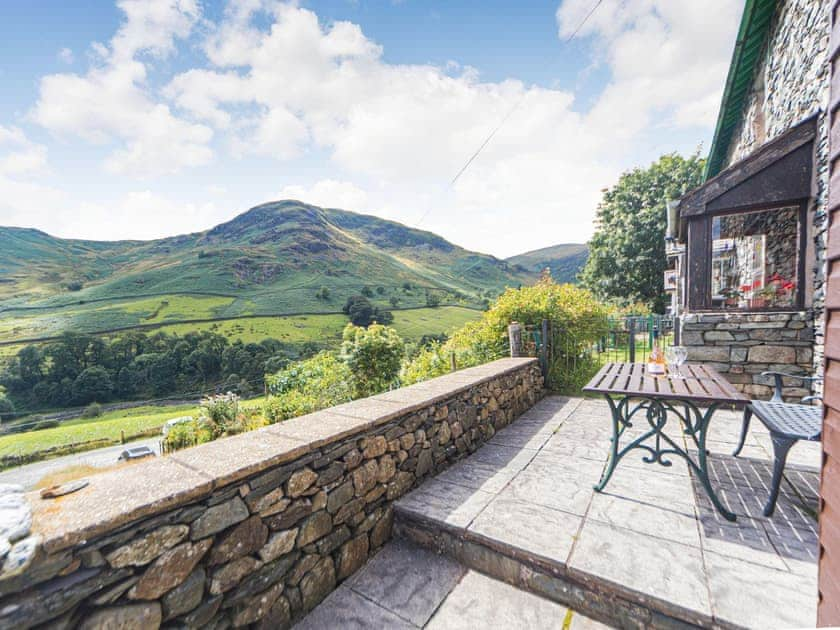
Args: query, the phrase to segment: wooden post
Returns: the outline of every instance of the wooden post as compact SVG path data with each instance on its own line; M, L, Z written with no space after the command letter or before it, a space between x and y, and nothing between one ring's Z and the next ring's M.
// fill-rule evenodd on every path
M630 364L635 362L635 345L636 325L635 318L630 317L628 321L628 330L629 360Z
M452 372L457 371L456 355L454 351L453 350L450 354L450 367Z
M540 361L543 373L546 377L548 374L548 338L549 328L547 319L543 319L541 323L541 330L542 340L540 351Z
M121 444L125 444L125 431L123 430L121 430Z
M521 336L522 330L520 324L514 321L509 324L508 329L510 348L510 354L512 358L521 357Z

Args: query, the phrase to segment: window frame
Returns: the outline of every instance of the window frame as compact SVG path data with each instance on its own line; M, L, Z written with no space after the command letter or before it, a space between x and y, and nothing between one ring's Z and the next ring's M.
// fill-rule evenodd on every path
M712 313L764 313L801 311L805 309L805 294L807 243L807 226L809 199L800 199L775 203L724 209L689 218L689 243L687 255L690 260L691 274L696 274L693 280L689 274L689 279L695 286L688 294L689 309L693 312ZM724 308L712 306L712 296L711 277L713 254L712 221L718 217L784 209L796 209L798 213L796 283L795 303L787 306L743 307ZM696 240L702 240L702 249L703 255L700 261L690 259L696 258ZM698 304L696 298L702 289L702 302ZM698 287L697 274L701 280ZM691 241L695 241L694 248Z

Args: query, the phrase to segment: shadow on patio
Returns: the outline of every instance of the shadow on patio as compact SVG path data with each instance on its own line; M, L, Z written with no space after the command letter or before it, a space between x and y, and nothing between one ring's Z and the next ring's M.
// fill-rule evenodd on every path
M769 489L771 455L769 437L754 425L740 457L731 457L740 428L740 413L720 410L712 421L709 437L712 482L722 501L739 516L734 524L721 518L683 460L675 458L671 467L644 464L640 454L623 458L603 493L592 490L604 467L609 447L610 423L606 402L550 396L496 435L481 449L414 491L397 503L397 534L457 559L461 564L549 598L611 624L626 626L666 626L677 620L691 624L730 627L782 627L814 625L816 612L817 502L819 443L800 443L791 451L787 474L774 517L767 519L760 514Z

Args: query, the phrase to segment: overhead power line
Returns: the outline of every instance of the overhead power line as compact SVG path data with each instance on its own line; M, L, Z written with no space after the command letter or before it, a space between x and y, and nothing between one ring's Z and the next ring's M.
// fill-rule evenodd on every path
M598 0L595 4L580 23L566 40L565 43L571 42L585 24L596 10L602 4L603 0Z

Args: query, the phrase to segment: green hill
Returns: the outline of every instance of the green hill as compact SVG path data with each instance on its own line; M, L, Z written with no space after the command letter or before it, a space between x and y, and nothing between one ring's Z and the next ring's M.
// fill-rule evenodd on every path
M508 258L507 262L513 265L519 266L522 270L534 273L541 273L544 269L549 268L553 278L557 283L575 282L577 275L586 263L588 256L588 246L584 244L560 244L528 252Z
M147 241L100 242L57 238L35 229L0 227L0 341L49 337L66 330L93 332L130 327L238 317L339 312L347 298L366 288L375 304L398 309L425 306L430 292L444 304L479 307L506 287L533 281L535 275L528 270L490 256L465 250L432 233L411 228L395 222L336 209L325 209L290 200L263 204L207 231Z

